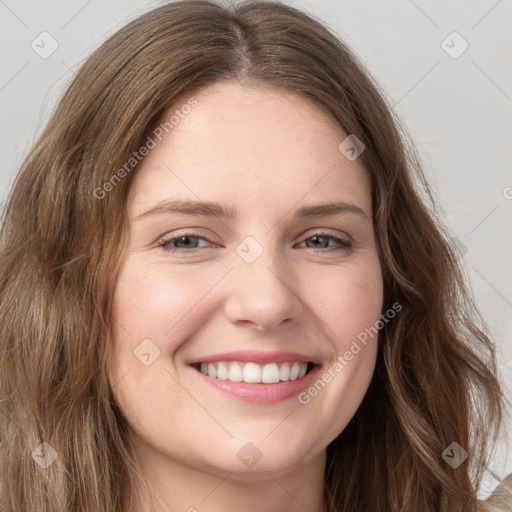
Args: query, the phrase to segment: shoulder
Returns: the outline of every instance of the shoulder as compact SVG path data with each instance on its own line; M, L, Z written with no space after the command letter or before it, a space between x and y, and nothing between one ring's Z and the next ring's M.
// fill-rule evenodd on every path
M512 474L510 474L499 484L485 501L480 502L481 508L480 507L481 512L512 512Z

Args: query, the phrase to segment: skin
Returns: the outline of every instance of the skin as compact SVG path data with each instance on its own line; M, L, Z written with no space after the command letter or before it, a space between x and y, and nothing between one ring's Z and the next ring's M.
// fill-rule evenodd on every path
M382 312L383 282L373 229L370 180L359 159L350 162L337 148L347 135L321 108L291 91L245 87L233 81L218 82L194 95L197 105L152 149L134 174L128 200L130 238L114 294L114 356L110 372L114 393L130 426L130 441L153 498L166 511L235 512L322 511L326 446L342 432L363 400L375 368L377 338L366 345L308 404L301 404L296 396L271 405L245 403L205 386L198 372L185 363L193 358L237 350L292 351L317 357L325 369L331 367L364 329L374 325ZM135 218L168 198L213 201L237 208L240 214L234 219L167 212ZM292 215L300 206L343 200L359 207L365 215L348 212L295 220ZM250 264L235 251L247 236L252 236L264 251ZM142 364L133 351L147 338L161 351L149 367ZM247 468L236 454L249 441L262 453L257 463ZM172 235L179 238L173 246L189 253L169 253L157 244ZM202 238L179 242L184 230L191 228ZM165 120L190 97L184 96L161 117ZM340 248L338 239L352 241L352 249ZM150 511L149 503L138 503L134 510ZM325 230L332 238L313 238Z

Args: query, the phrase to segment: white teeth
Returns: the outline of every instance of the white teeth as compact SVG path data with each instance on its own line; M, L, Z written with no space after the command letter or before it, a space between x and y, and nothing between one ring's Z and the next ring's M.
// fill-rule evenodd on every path
M283 381L288 381L290 377L290 366L287 362L283 364L280 369L280 380Z
M217 377L217 371L215 365L214 366L211 362L209 365L208 363L208 375L215 378Z
M237 363L232 363L230 367L228 375L228 380L232 382L241 382L243 379L242 369L240 365Z
M299 379L303 377L306 373L307 369L307 366L302 365L300 368L298 376Z
M300 366L298 363L294 363L290 370L290 380L295 380L299 377L298 376L300 370Z
M277 363L268 363L264 365L260 365L252 362L243 363L235 362L216 362L214 363L201 363L200 368L201 373L220 380L228 380L232 382L242 382L256 384L260 383L269 384L295 380L304 377L307 371L308 363L293 362Z
M227 380L228 378L228 371L226 367L223 363L219 363L217 366L217 378L221 380Z
M275 363L271 363L263 366L261 377L261 382L266 384L279 382L280 378L280 371L278 365Z
M245 364L243 371L243 381L247 383L257 383L261 382L261 369L259 365L251 362Z

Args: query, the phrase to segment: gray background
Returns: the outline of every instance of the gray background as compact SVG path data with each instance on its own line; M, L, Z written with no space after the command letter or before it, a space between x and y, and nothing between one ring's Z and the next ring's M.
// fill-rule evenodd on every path
M476 300L497 344L501 370L508 398L512 398L512 283L510 265L512 258L512 174L511 170L512 112L512 0L457 1L395 0L386 1L328 0L318 1L294 0L289 4L305 9L322 20L351 46L383 87L415 141L444 213L445 222L462 245L463 261ZM1 111L0 154L0 204L4 201L20 164L73 75L87 56L108 36L132 19L165 2L128 0L78 0L56 1L0 0L0 107ZM512 439L502 439L490 467L502 478L512 472ZM485 498L498 482L488 473L479 495ZM51 55L44 55L53 44L59 45ZM46 30L56 42L40 34ZM463 39L451 35L456 30ZM469 45L466 51L458 55L465 45Z

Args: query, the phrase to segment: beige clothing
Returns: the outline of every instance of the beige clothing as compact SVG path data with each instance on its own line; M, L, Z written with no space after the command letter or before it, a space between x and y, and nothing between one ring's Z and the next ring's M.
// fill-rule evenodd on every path
M488 499L483 502L485 512L512 512L512 474L510 474L497 486L488 498Z

